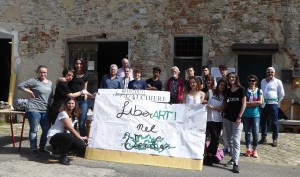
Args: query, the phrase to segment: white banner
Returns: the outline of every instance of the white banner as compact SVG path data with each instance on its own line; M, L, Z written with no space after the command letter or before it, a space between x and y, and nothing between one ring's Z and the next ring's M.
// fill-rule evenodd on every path
M94 119L91 126L89 141L89 148L97 148L111 150L150 154L179 157L184 158L203 159L207 113L205 105L193 105L156 103L148 101L136 101L121 97L114 97L106 95L97 95L95 100L94 111Z
M104 95L118 96L131 99L134 100L146 100L156 102L164 102L166 103L170 101L170 92L166 91L161 91L143 90L124 89L98 89L98 93L101 95L106 94Z

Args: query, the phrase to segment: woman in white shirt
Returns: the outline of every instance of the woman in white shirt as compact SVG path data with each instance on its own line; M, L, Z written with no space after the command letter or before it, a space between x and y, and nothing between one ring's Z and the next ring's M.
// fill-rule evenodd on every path
M200 90L202 89L201 86L202 84L198 78L194 76L190 76L192 77L189 77L186 87L186 89L183 100L183 103L190 104L201 104L204 99L205 95L203 91Z
M73 98L67 98L64 103L60 109L60 111L54 124L50 129L47 136L49 143L54 147L58 149L60 156L59 163L63 164L64 165L70 165L69 160L67 157L67 153L72 150L76 150L76 154L80 156L84 156L86 147L87 138L86 136L82 137L80 135L74 128L74 124L76 117L77 119L80 115L80 109L75 99Z
M210 142L208 147L207 148L207 155L205 161L206 164L211 166L214 162L213 158L216 154L218 149L219 143L219 139L222 127L222 118L221 113L224 109L225 101L225 95L227 87L227 81L222 79L221 79L217 82L217 86L216 88L212 90L208 90L208 91L205 97L205 101L203 102L207 102L207 130L210 135Z

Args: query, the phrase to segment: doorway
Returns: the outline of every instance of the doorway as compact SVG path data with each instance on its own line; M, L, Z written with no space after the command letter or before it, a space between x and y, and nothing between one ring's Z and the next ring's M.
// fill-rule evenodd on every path
M99 80L98 84L98 88L100 87L100 83L103 76L104 75L109 73L110 71L110 66L111 64L115 64L119 67L118 68L122 67L121 60L122 62L122 59L128 56L128 50L129 52L128 46L128 42L126 41L123 41L119 42L100 42L98 46L98 76Z
M114 42L68 42L69 54L69 61L68 65L74 67L74 59L77 57L81 57L85 59L86 65L87 74L89 75L88 90L92 93L97 92L103 75L109 73L110 65L112 64L116 64L120 67L122 67L121 60L128 55L128 41L118 41Z
M238 55L238 73L240 80L241 84L246 88L247 88L247 76L252 74L257 76L259 80L258 85L259 88L260 86L260 81L266 77L266 69L271 66L272 66L272 55Z
M12 39L0 39L0 58L1 62L0 67L0 82L1 88L0 97L0 101L8 101L9 91L10 84L11 68L11 63L12 45Z

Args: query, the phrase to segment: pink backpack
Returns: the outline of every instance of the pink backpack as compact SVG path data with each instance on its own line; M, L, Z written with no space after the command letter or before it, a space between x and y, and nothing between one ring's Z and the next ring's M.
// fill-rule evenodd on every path
M219 147L213 159L213 163L220 163L220 162L224 157L224 153L222 149L220 148ZM205 152L206 152L209 145L210 141L206 141L205 146Z

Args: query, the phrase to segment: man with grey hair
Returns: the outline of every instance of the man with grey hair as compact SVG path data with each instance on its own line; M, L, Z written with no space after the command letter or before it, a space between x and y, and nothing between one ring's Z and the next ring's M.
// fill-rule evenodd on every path
M171 72L172 76L168 81L166 90L169 91L170 91L170 103L181 103L183 99L183 95L184 79L183 79L180 77L179 76L180 71L178 67L176 66L175 66L171 68Z
M123 58L122 61L122 67L117 70L117 76L121 77L125 77L125 68L128 68L129 66L129 60L127 58ZM133 71L131 68L129 71L129 77L132 78L133 78Z
M102 78L100 85L100 88L117 89L123 89L124 87L122 80L122 78L118 76L117 77L117 72L118 68L116 64L112 64L110 67L110 74L105 74Z
M278 132L279 131L278 126L278 104L280 100L282 100L285 95L284 89L281 80L275 78L275 69L272 67L268 67L266 71L267 77L261 81L261 87L263 94L265 107L261 110L261 140L257 143L261 144L265 144L267 143L267 139L266 139L268 130L267 121L268 123L268 118L270 115L271 119L273 128L273 132L272 137L273 141L272 146L275 147L277 146Z

